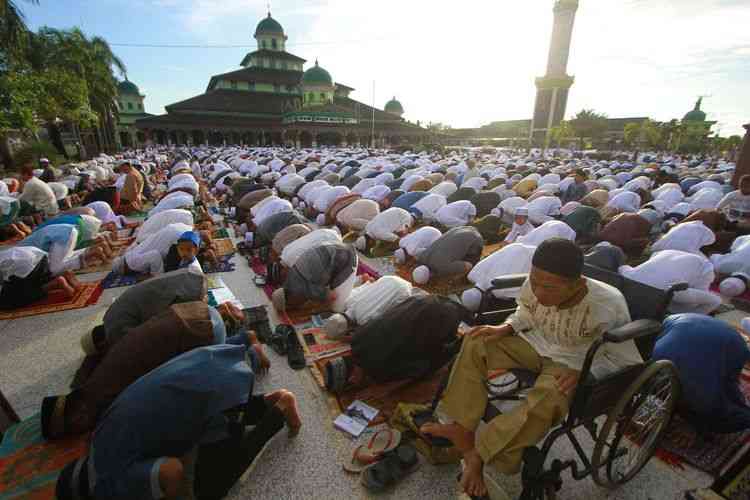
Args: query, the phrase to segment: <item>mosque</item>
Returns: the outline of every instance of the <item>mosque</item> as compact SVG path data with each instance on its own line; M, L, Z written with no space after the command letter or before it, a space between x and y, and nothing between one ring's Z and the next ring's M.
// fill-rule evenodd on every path
M138 133L129 137L159 144L203 144L286 145L298 147L314 147L318 145L353 145L396 146L400 144L421 144L429 141L429 131L403 119L404 108L395 97L386 103L383 110L373 108L349 97L355 89L334 80L329 72L316 61L314 65L303 71L306 60L286 51L287 36L282 26L269 12L267 17L260 21L254 33L258 48L244 57L238 70L212 76L204 93L166 106L167 114L145 116L134 120Z

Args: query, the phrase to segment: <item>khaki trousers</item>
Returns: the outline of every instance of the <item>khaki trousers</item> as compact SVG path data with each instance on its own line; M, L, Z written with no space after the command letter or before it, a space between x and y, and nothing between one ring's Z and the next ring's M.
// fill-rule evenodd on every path
M524 400L512 410L496 417L477 435L476 447L485 464L491 465L504 474L514 474L519 472L524 449L539 442L553 426L559 424L568 412L570 398L557 389L556 376L568 370L564 365L538 355L531 345L517 335L502 337L485 337L465 338L459 355L452 369L447 387L438 409L468 430L475 431L484 413L488 400L488 393L485 384L489 372L502 369L527 369L539 374L535 384Z

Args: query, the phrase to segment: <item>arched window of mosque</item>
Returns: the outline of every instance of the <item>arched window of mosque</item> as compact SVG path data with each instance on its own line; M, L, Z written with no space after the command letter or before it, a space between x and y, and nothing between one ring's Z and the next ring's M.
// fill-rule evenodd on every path
M232 80L230 83L231 84L231 88L235 90L237 89L237 81Z
M143 109L143 107L142 103L139 103L138 105L138 109L141 110Z
M128 102L127 105L129 110L132 110L133 108L133 104L132 102Z
M272 40L271 38L271 45L273 49L277 49L277 41L274 37Z
M263 40L261 42L261 48L264 49L266 48L266 42L267 41Z

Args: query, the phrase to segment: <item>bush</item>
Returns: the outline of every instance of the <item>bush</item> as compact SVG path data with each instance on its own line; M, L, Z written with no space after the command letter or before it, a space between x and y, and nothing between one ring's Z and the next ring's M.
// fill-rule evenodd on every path
M46 158L50 160L51 164L55 166L65 162L65 159L51 143L43 141L36 141L15 152L13 156L15 169L18 169L30 160L36 168L41 158Z

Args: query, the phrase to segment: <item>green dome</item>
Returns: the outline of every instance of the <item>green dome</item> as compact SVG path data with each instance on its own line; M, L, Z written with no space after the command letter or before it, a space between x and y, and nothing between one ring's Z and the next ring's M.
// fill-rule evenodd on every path
M283 28L276 20L272 18L269 11L268 17L260 21L256 28L255 35L256 36L260 34L284 34Z
M315 66L309 69L303 74L302 81L303 84L312 85L333 85L333 81L330 73L318 65L318 61L316 59Z
M386 112L402 114L405 112L400 102L394 96L393 99L387 102L384 109Z
M126 79L118 84L118 90L119 94L131 94L140 95L139 88L133 83Z
M683 121L687 121L702 122L706 121L707 116L705 112L700 109L702 101L702 96L696 103L694 109L689 112L684 116Z

